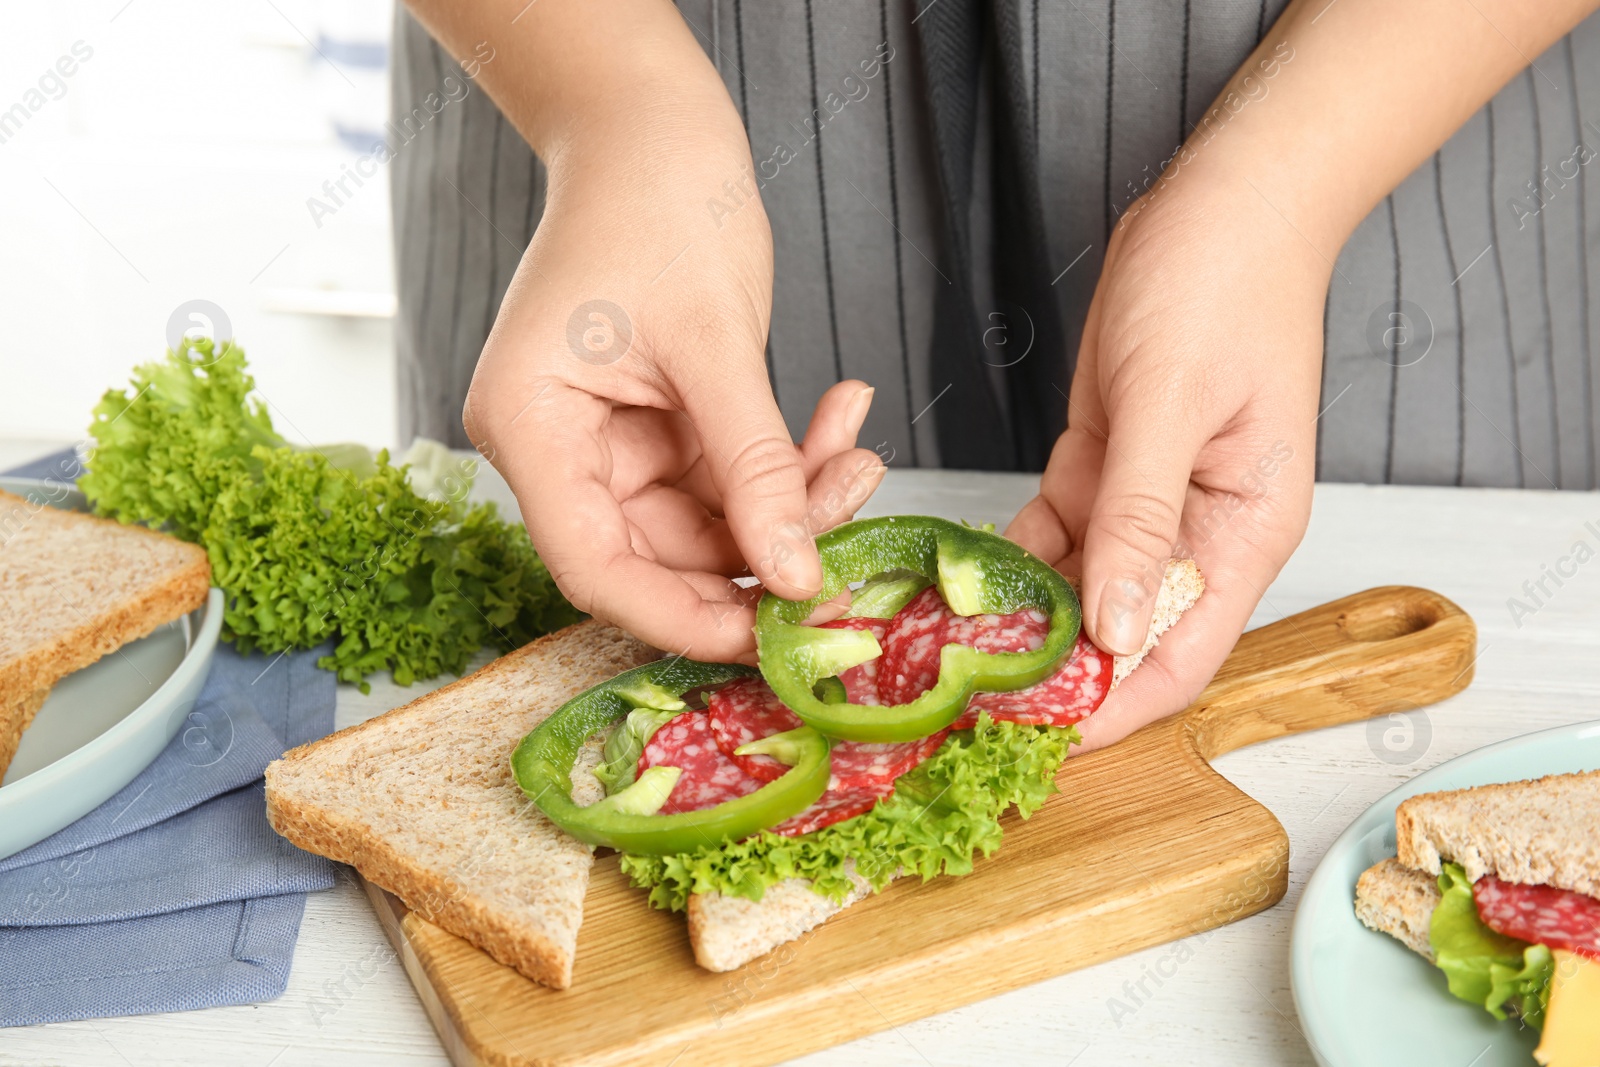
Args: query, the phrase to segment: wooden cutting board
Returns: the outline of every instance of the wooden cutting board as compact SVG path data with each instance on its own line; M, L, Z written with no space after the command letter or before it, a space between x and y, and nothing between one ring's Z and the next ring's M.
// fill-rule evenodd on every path
M1471 679L1477 634L1470 616L1435 592L1387 586L1357 594L1247 633L1194 706L1107 749L1068 760L1058 779L1061 790L1030 820L1009 819L1002 848L967 877L898 882L840 914L799 940L730 974L710 973L694 964L683 917L648 909L642 892L629 887L611 853L597 861L588 894L571 989L544 989L406 909L400 901L369 883L368 892L453 1062L459 1065L753 1065L777 1062L1159 943L1195 934L1258 912L1280 900L1287 887L1289 841L1273 815L1211 769L1208 759L1258 741L1434 703L1463 689Z

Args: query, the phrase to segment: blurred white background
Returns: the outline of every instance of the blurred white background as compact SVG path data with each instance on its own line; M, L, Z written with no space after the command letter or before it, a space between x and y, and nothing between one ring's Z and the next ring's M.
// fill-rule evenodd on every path
M386 118L391 0L91 0L66 4L9 4L0 55L0 447L6 456L80 440L102 391L124 385L134 364L161 356L172 311L188 300L208 300L222 308L285 437L314 441L355 440L374 446L395 446L392 275L387 174L380 172L318 226L306 203L372 143Z

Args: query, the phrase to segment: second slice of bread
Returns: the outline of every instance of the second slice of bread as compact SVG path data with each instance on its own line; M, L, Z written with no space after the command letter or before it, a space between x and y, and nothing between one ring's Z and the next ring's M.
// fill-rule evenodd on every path
M1382 860L1361 874L1357 881L1355 907L1356 915L1369 929L1389 934L1429 960L1433 959L1430 943L1431 917L1441 898L1436 877L1407 867L1394 858Z
M1459 790L1421 794L1401 802L1396 813L1397 853L1401 864L1438 876L1444 860L1460 864L1470 882L1490 873L1513 883L1548 885L1600 898L1600 774L1600 770Z
M396 895L418 914L534 980L559 989L569 986L593 849L560 831L522 794L511 773L510 756L520 739L572 696L627 669L655 659L659 653L609 625L591 620L565 629L504 656L477 672L393 711L286 754L266 769L268 818L278 832L300 847L353 866L366 878ZM591 772L574 771L575 799L592 802L603 795Z

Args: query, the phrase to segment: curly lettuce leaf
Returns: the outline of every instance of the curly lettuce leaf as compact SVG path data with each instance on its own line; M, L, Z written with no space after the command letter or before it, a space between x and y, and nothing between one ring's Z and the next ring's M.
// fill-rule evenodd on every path
M931 758L896 781L894 794L863 815L793 838L765 832L735 843L667 856L622 855L620 864L635 885L648 890L652 906L682 911L692 893L718 892L759 901L768 887L790 878L807 878L818 893L839 901L852 891L851 870L881 890L898 872L927 880L942 874L959 875L971 872L976 854L990 855L1001 841L1000 816L1012 805L1026 819L1057 789L1054 778L1071 745L1081 740L1076 729L994 722L984 715L975 729L953 732Z
M462 670L485 644L508 650L579 618L560 594L521 527L500 520L493 505L424 497L410 481L408 469L356 445L292 448L275 432L267 407L255 398L243 351L229 341L187 340L164 360L135 368L131 391L108 391L95 410L93 455L79 484L98 513L163 529L207 549L215 584L225 591L224 636L243 651L277 652L335 641L333 652L318 663L364 688L367 674L388 669L399 684ZM425 480L434 487L443 479L435 462Z
M254 455L255 447L280 448L286 444L275 431L266 405L253 397L255 381L248 375L243 351L228 341L218 346L208 339L188 340L163 360L135 368L131 391L109 389L95 409L89 435L95 443L90 468L78 482L99 513L162 527L184 540L197 541L206 525L212 504L225 487L260 474L262 464Z
M1497 1019L1507 1019L1506 1005L1514 1007L1522 1020L1535 1028L1542 1028L1553 975L1553 958L1548 946L1513 939L1488 928L1480 919L1469 881L1459 864L1445 863L1438 882L1442 897L1430 920L1430 944L1438 967L1445 973L1450 992L1458 998L1485 1008Z
M635 781L639 761L645 747L660 728L682 712L678 710L666 710L649 707L633 709L607 736L603 748L603 762L594 772L609 796L623 790Z

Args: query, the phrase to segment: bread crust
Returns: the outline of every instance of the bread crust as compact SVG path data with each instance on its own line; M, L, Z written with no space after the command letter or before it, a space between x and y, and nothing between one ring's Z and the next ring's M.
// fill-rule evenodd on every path
M1600 837L1594 830L1600 823L1600 770L1584 773L1547 776L1539 779L1420 794L1401 802L1396 813L1397 853L1401 864L1438 876L1445 861L1459 863L1470 882L1490 873L1513 883L1548 885L1600 898Z
M316 805L287 799L270 791L273 773L269 766L268 819L277 832L301 848L355 867L364 878L398 897L417 915L475 945L500 963L512 967L534 981L562 990L571 985L573 955L543 936L510 923L477 900L467 898L456 880L419 866L388 841L363 832L368 828Z
M1433 958L1429 934L1432 915L1441 898L1436 877L1407 867L1395 858L1388 858L1374 865L1359 876L1356 887L1355 912L1360 921L1370 929L1392 936L1431 962Z
M414 912L538 982L561 990L571 984L576 935L593 850L558 830L523 797L510 773L509 759L514 742L573 695L622 671L659 657L660 653L606 624L590 620L539 639L468 676L367 721L291 751L266 769L267 812L271 826L297 846L355 867L366 879L396 895ZM480 835L476 842L453 841L457 826L440 828L445 843L416 841L394 825L379 825L374 806L400 808L409 803L455 806L450 818L468 821ZM428 775L448 777L460 788L453 798L433 799L421 793L435 783L414 777L392 782L380 781L378 760L431 757L435 762L420 769ZM542 926L504 881L513 876L530 883L551 879L540 895ZM497 857L526 856L550 860L546 871L531 867L511 871ZM451 722L460 726L462 736L449 733ZM531 694L520 703L509 694Z
M50 693L48 689L42 689L0 701L0 779L4 775L16 753L23 734Z
M0 614L7 622L0 630L0 775L8 764L24 731L50 688L69 674L205 604L210 586L210 563L203 548L159 532L95 516L40 505L0 489Z

